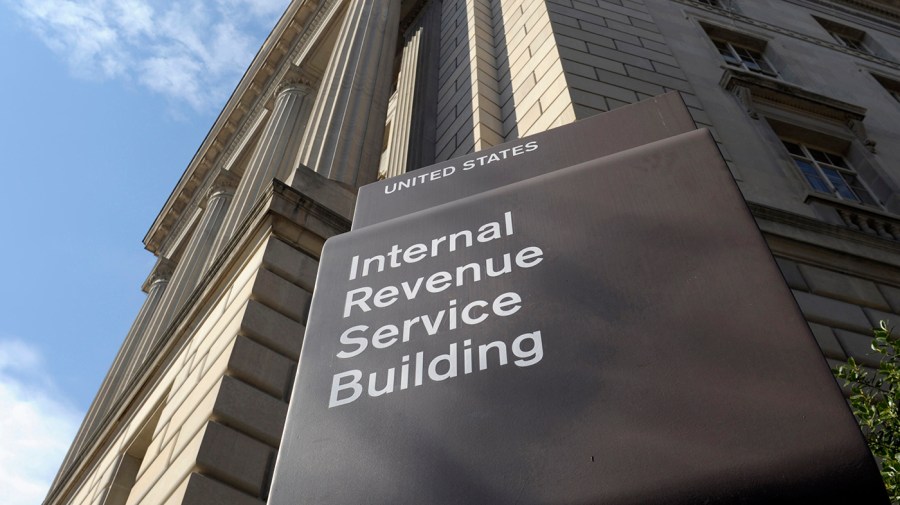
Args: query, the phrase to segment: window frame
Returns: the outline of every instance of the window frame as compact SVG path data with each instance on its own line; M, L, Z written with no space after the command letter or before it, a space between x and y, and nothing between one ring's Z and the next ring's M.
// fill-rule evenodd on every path
M837 22L815 16L813 17L819 25L841 46L850 50L855 51L869 55L875 54L872 48L868 42L869 37L865 31L841 24Z
M866 53L870 53L870 52L864 42L864 39L856 38L843 34L835 32L829 32L840 44L847 48Z
M847 160L845 155L833 151L819 146L813 146L801 140L779 136L781 143L799 174L809 188L816 193L828 195L837 199L880 210L884 210L883 205L860 176L858 172ZM792 145L799 149L792 149L788 144Z
M767 44L766 40L758 36L732 30L728 28L701 20L699 24L713 48L718 54L725 66L736 70L777 80L782 80L780 73L770 57L766 55L767 51Z
M898 103L900 103L900 80L872 72L870 72L872 76L887 93Z
M730 41L724 38L710 35L710 39L727 65L746 71L779 79L779 75L775 68L762 51Z

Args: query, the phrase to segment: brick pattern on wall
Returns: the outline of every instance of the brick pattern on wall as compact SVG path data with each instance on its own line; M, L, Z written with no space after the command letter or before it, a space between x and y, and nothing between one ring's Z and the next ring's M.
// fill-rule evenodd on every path
M782 258L775 258L823 353L833 367L841 364L851 357L868 367L875 368L879 361L879 355L871 350L872 330L882 320L888 320L894 324L900 323L900 288L839 272Z
M161 409L150 443L128 496L127 505L148 504L264 503L285 419L311 295L308 288L314 284L318 260L272 236L249 260L196 329L160 382L159 397L149 401L117 438L114 450L108 451L70 503L101 505L112 488L120 457L157 408Z
M649 10L643 2L638 0L547 0L547 5L577 117L582 118L672 90L680 91L698 127L712 127L710 122L674 56L668 47Z
M438 75L438 103L436 161L441 161L486 148L503 142L503 127L501 121L498 75L494 40L495 20L492 0L448 0L443 2L440 59Z
M505 0L495 2L502 11L496 15L502 20L496 42L501 90L500 95L504 136L507 141L540 132L576 120L570 94L567 88L562 62L554 38L549 12L545 3L526 0Z

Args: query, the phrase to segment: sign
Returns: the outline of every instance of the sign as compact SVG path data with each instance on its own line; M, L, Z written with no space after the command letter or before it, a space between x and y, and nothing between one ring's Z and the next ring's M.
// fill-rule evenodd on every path
M548 173L365 227L327 241L269 500L269 504L660 504L887 503L876 467L816 345L708 132L701 129Z
M561 168L571 166L693 130L695 125L679 94L674 92L587 118L565 127L553 129L521 139L365 186L360 188L352 227L357 229L392 218L403 216L461 198L500 187Z

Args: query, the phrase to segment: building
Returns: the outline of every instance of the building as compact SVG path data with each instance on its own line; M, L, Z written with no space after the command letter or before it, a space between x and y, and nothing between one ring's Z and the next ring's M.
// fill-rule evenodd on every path
M459 0L293 0L259 52L145 237L146 248L160 258L143 287L148 294L46 498L46 504L263 503L267 495L323 241L350 228L355 187L528 135L672 90L680 92L698 126L710 128L826 357L834 363L852 356L873 365L868 345L870 329L881 319L900 321L900 63L900 3L890 0Z

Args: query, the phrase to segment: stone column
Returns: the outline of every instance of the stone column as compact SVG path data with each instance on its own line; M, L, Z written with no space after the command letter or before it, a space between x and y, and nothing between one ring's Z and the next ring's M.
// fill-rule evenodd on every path
M94 433L103 423L110 410L117 402L131 378L134 367L133 359L142 342L147 325L156 311L167 286L172 272L173 264L165 259L160 259L150 277L146 298L97 394L90 407L74 440L67 459L79 453L86 441L91 439Z
M419 44L416 81L413 93L415 100L410 126L410 136L407 163L407 170L412 170L436 163L436 137L438 102L438 80L440 57L441 29L441 15L442 5L441 0L431 0L424 8L417 26L421 40Z
M265 126L262 134L236 190L235 195L210 255L210 262L223 250L224 246L232 237L258 199L261 193L271 182L274 177L285 182L292 173L294 162L312 106L314 90L304 79L293 76L278 87L274 101L273 112Z
M440 23L440 1L431 1L403 36L405 41L397 85L396 109L388 148L386 177L393 177L432 163L434 159L435 127L434 123L437 112L437 63L439 59Z
M393 61L399 28L400 0L350 0L335 48L327 67L301 148L299 159L305 165L328 178L353 186L360 186L376 179L383 138L384 123L391 86Z
M225 217L232 199L237 180L232 174L223 171L209 189L205 199L203 213L172 275L171 281L163 296L158 309L148 328L144 344L135 357L136 362L144 362L164 335L206 271L214 243Z
M140 349L148 338L148 327L158 311L159 306L174 271L175 264L167 259L161 258L158 262L149 280L147 290L147 297L135 321L126 336L125 345L130 346L126 349L123 345L123 355L122 376L116 388L116 397L131 379L139 365L135 359Z

